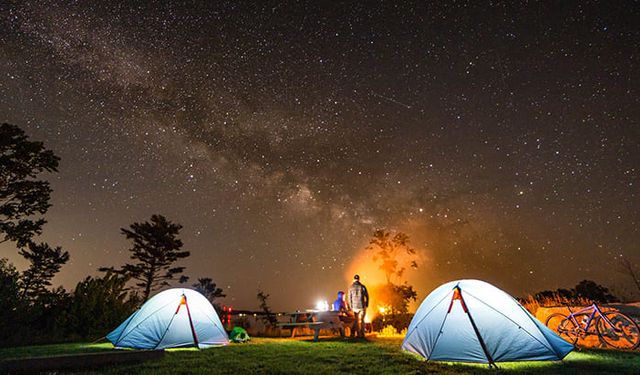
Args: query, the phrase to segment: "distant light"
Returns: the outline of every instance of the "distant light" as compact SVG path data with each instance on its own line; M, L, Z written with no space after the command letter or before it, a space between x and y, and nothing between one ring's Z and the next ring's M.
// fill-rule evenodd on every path
M328 311L329 309L329 305L327 301L325 300L318 300L316 304L316 310L323 311Z

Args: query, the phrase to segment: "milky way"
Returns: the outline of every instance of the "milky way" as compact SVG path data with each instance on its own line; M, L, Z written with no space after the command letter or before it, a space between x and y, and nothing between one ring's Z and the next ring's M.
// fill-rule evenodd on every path
M19 125L62 157L60 173L49 176L54 191L43 240L65 247L73 258L56 279L68 288L101 266L120 265L129 257L119 228L159 213L184 225L183 238L192 255L185 263L190 277L212 277L229 294L228 303L254 309L257 288L268 291L278 309L306 308L345 285L345 271L376 228L406 231L421 254L421 266L411 277L422 297L441 282L460 277L482 278L516 294L572 285L587 277L624 291L630 281L614 270L620 254L640 263L640 204L638 197L640 155L639 102L639 11L636 3L488 5L457 4L338 4L323 6L319 2L236 4L230 2L141 5L130 2L98 4L18 1L0 5L0 121ZM4 244L0 255L24 267L14 247Z

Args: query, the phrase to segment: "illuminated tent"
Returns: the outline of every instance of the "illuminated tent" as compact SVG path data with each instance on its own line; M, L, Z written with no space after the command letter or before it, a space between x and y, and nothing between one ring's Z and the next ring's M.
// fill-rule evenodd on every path
M511 296L490 284L477 280L460 280L447 283L437 288L423 301L412 320L402 345L403 349L419 354L428 360L487 363L491 366L496 362L550 360L561 360L573 349L571 345L541 323L526 310Z
M201 294L193 290L180 288L175 288L159 293L149 300L106 337L116 347L143 349L158 349L182 347L192 347L205 348L216 345L228 345L228 338L219 318L210 302Z

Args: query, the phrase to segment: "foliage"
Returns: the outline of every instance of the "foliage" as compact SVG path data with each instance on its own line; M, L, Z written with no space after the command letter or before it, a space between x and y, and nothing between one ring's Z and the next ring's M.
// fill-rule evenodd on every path
M210 278L199 278L197 283L193 284L194 289L205 296L213 304L216 298L222 298L226 297L222 289L217 287L216 283Z
M101 278L88 277L79 283L73 292L69 293L62 287L51 289L42 288L30 298L24 295L20 279L15 268L4 260L0 260L0 297L3 302L3 308L0 314L0 346L46 342L64 341L70 338L94 338L102 336L122 322L135 308L138 302L135 295L128 294L125 289L127 279L120 275L108 274Z
M0 259L0 300L2 304L0 311L0 345L5 344L11 340L16 328L20 326L25 306L22 299L20 291L19 273L13 265L9 263L7 259Z
M373 262L379 262L379 268L384 272L386 279L386 284L374 286L371 288L379 307L383 307L391 314L404 314L408 312L408 307L411 300L416 300L417 294L413 287L403 280L405 270L407 265L414 269L418 268L416 250L410 246L409 236L402 232L392 233L379 228L374 233L368 245L367 249L374 252Z
M576 296L584 298L589 299L597 303L605 303L616 302L620 299L610 293L609 289L593 281L589 280L583 280L575 286L573 290Z
M397 232L394 236L389 232L381 229L375 231L367 249L375 251L374 262L380 261L380 268L385 274L387 282L391 283L393 277L402 278L405 268L398 260L399 253L405 253L413 257L409 263L412 268L417 268L418 266L414 256L416 253L415 249L409 246L409 236L402 232Z
M417 292L413 289L414 288L406 283L402 285L393 285L393 293L389 302L392 314L406 314L408 311L408 305L410 300L416 301L417 297Z
M29 267L23 272L21 279L21 289L23 296L32 301L41 297L47 295L47 287L51 286L51 280L60 270L62 266L69 260L69 256L68 252L64 251L59 247L52 248L48 244L44 243L37 244L30 241L26 247L22 248L19 253L30 263Z
M392 325L385 325L378 333L378 337L405 337L408 329L406 328L403 329L399 331Z
M260 290L259 290L257 294L257 298L260 303L260 308L264 313L261 317L262 321L266 326L273 327L277 324L277 318L275 314L271 310L268 304L268 299L270 295Z
M49 202L51 191L49 182L36 179L37 175L43 172L57 172L59 159L52 151L46 150L42 142L30 141L24 131L14 125L3 123L0 127L0 235L4 235L0 242L15 241L19 247L26 246L33 236L41 234L43 225L46 221L42 218L31 218L37 214L44 214L50 206Z
M150 222L130 224L130 229L120 229L126 238L133 241L130 259L137 262L130 264L125 264L119 271L111 268L101 268L102 271L110 271L127 276L137 281L136 286L141 288L143 301L147 300L152 292L166 286L180 274L184 271L185 267L171 267L175 262L190 255L189 251L181 251L183 244L178 235L183 226L171 222L161 215L153 215ZM186 277L182 276L179 281L186 282Z
M407 328L413 318L414 314L408 313L403 314L380 314L373 318L371 323L374 331L381 331L384 327L388 326L392 326L395 330L400 331Z
M138 303L137 295L131 295L126 288L128 277L111 272L107 272L102 278L88 277L78 283L71 296L71 301L67 313L67 328L70 334L86 338L100 337L124 321L135 309Z
M415 301L417 298L417 293L412 286L406 283L399 285L391 283L371 287L371 294L375 296L378 306L384 308L387 314L404 314L408 312L409 304L411 300Z
M48 342L53 342L65 340L66 328L66 312L70 303L70 296L63 287L58 287L51 290L46 289L34 299L28 300L28 304L23 316L22 325L19 329L18 341L23 344L27 343Z
M52 191L48 182L36 179L38 175L44 172L57 172L59 158L51 151L45 149L43 143L30 141L25 132L16 126L4 123L0 125L0 242L14 241L20 249L19 253L30 263L27 268L21 275L5 260L0 261L0 295L3 311L0 315L0 345L16 342L36 341L44 337L50 340L60 334L60 321L68 295L62 287L49 290L52 279L69 259L69 254L58 247L52 247L45 243L38 244L32 241L33 237L42 233L42 227L46 222L44 218L35 216L45 214L50 206L49 200Z
M595 302L601 304L613 302L617 302L618 298L610 293L609 289L591 280L583 280L571 289L559 288L555 290L547 290L538 292L525 298L519 298L519 302L534 315L539 307L551 307L568 305L575 306L581 306L588 305Z

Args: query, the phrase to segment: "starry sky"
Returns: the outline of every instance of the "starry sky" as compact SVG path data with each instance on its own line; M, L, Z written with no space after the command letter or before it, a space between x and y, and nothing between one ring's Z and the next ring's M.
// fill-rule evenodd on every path
M309 308L319 298L330 299L358 271L368 283L362 252L375 228L405 231L418 251L420 268L407 274L422 298L440 283L458 278L482 278L517 296L547 288L570 287L586 277L623 290L632 284L615 267L620 253L640 264L640 123L638 2L439 2L258 2L107 2L11 1L0 3L0 121L18 125L61 156L60 172L48 176L55 193L41 240L64 247L72 256L55 281L69 288L101 266L119 266L128 259L128 245L118 229L160 213L184 226L182 237L192 256L183 263L190 278L211 277L226 290L226 302L242 308L257 308L256 290L267 291L276 310ZM20 267L26 266L13 245L2 245L0 253Z

